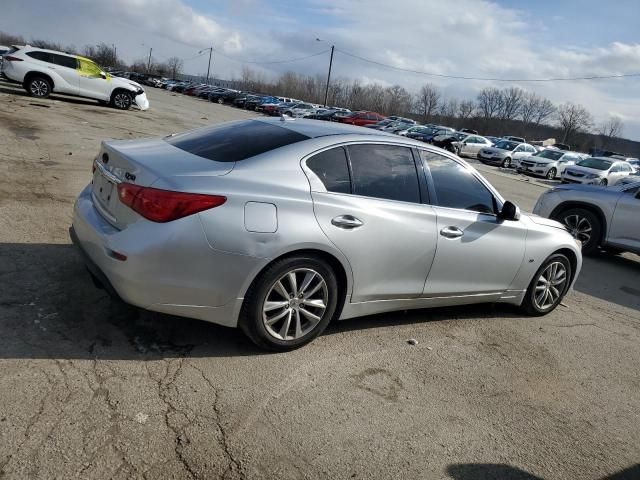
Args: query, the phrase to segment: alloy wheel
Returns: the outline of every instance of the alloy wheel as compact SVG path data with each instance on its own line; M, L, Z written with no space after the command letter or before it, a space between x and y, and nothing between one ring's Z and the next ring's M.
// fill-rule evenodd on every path
M573 237L579 240L584 244L587 244L591 238L593 227L587 218L576 214L572 214L564 217L563 222L570 232Z
M32 81L30 85L30 91L34 96L41 97L46 97L49 92L49 85L45 80L41 79L37 79Z
M556 261L548 265L539 276L535 286L534 299L535 305L541 310L546 310L554 306L559 300L565 289L566 284L568 280L567 270L565 266L562 262Z
M121 109L125 109L129 107L131 103L131 98L129 94L123 93L117 93L114 98L114 104L117 108Z
M551 180L555 179L556 174L556 170L555 168L551 168L547 173L546 177Z
M281 276L269 289L262 306L262 318L265 329L273 337L280 340L295 340L304 336L315 328L322 319L327 307L329 299L328 289L325 279L315 270L308 268L299 268L290 271Z

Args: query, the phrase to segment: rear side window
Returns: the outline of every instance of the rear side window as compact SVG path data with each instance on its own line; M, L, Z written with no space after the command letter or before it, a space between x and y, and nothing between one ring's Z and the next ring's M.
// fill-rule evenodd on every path
M46 62L51 63L53 63L52 56L50 53L41 51L30 51L32 52L27 52L26 55L37 60Z
M348 149L352 170L353 194L383 199L419 203L420 199L418 177L412 153L410 148L386 145L370 144L366 145L350 145Z
M164 138L168 143L187 152L207 159L222 162L236 162L291 144L311 138L283 127L253 120L249 120L209 126Z
M338 193L351 193L351 186L347 159L345 151L342 147L327 150L315 155L307 160L306 164L320 179L323 183L327 191Z
M433 182L437 205L443 207L461 209L491 214L495 213L494 200L492 193L467 169L453 160L438 154L421 150L420 153L423 160L427 163Z
M63 55L52 54L52 59L55 64L65 67L73 69L77 69L77 62L76 58Z

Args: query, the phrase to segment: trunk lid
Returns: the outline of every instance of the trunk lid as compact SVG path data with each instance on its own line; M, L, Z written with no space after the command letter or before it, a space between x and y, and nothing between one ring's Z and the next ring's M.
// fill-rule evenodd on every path
M96 210L111 224L121 230L140 219L140 215L122 203L118 197L117 184L124 182L147 187L156 184L185 184L186 177L218 176L228 174L233 168L236 162L219 162L196 156L171 145L162 139L143 139L145 140L103 141L95 162L96 169L93 176L92 196ZM176 177L180 177L182 181L176 182Z

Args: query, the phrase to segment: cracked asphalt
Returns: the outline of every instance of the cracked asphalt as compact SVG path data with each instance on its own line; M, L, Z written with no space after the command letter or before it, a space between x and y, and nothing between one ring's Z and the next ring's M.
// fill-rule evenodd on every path
M247 117L249 113L149 88L150 111L119 112L85 100L56 97L42 101L28 97L18 88L0 80L0 478L183 479L417 478L424 479L605 479L640 478L640 257L601 254L587 259L576 289L552 315L534 319L522 317L516 308L490 305L393 313L351 320L334 325L311 345L287 354L266 354L257 350L240 332L202 322L142 311L115 302L93 285L67 235L74 198L90 179L92 160L102 139L158 136L204 124ZM498 189L529 211L545 184L492 167L477 166Z

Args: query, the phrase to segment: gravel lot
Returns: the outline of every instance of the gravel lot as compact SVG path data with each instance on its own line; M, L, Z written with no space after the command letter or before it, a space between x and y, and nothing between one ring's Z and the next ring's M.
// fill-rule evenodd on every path
M492 305L392 313L341 322L306 348L286 354L262 354L238 331L196 321L141 311L114 303L94 287L68 237L73 200L91 177L91 162L101 139L158 136L200 125L251 116L247 112L149 88L150 111L121 112L79 99L55 98L36 101L6 82L0 86L0 478L275 478L481 479L485 478L560 479L640 478L640 258L631 255L588 258L576 289L552 315L534 319L521 317L516 309ZM544 184L480 165L489 180L525 210L531 209Z

